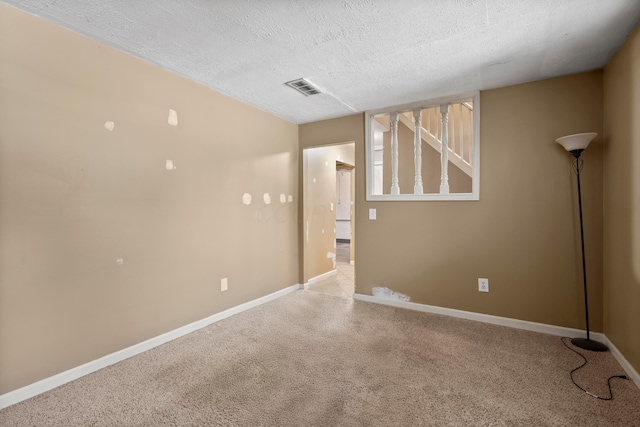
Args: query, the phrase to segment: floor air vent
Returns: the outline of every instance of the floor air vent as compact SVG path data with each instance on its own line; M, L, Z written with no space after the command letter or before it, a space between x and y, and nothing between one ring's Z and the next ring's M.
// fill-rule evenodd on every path
M320 90L304 79L299 79L291 81L284 83L287 85L298 91L306 96L309 96L322 93Z

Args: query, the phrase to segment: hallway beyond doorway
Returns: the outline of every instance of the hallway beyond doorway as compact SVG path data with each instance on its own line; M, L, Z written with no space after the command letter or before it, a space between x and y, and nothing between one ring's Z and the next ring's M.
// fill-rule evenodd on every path
M309 286L308 290L335 296L347 299L351 299L354 293L354 267L350 263L350 243L337 242L336 247L336 274L315 283Z

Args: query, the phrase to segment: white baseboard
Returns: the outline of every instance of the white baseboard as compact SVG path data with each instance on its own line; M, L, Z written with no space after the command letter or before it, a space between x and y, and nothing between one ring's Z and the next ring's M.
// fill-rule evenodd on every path
M0 410L50 390L86 375L151 349L214 323L278 298L310 284L311 280L304 285L293 285L273 293L237 306L124 349L13 391L0 395ZM487 323L511 327L560 336L575 337L584 337L584 331L575 329L465 311L402 301L391 300L355 293L352 298L358 300L425 312L445 315ZM640 375L624 357L611 341L602 333L591 333L592 337L608 345L614 357L626 372L630 379L640 388ZM335 270L312 279L318 281L320 277L335 274Z
M614 344L605 336L604 342L608 347L614 357L622 367L625 371L628 377L635 383L638 388L640 388L640 375L628 361L624 357Z
M309 279L305 284L300 286L300 289L308 289L310 285L311 285L325 279L334 275L338 273L336 269L330 271L314 277Z
M0 409L2 409L50 390L77 379L81 377L149 350L163 344L234 315L258 306L297 290L301 287L298 283L273 293L242 304L158 336L119 351L112 353L101 358L84 364L13 391L0 395Z
M429 305L382 298L361 294L354 294L352 298L359 300L419 311L450 316L464 319L516 328L559 336L564 336L573 338L578 337L584 337L585 331L576 329L516 319L478 313ZM604 337L602 333L591 332L590 336L599 341L603 341Z
M472 312L423 304L386 299L357 293L353 295L353 299L424 312L445 315L464 319L522 329L537 332L546 333L552 335L574 338L579 337L585 337L585 331L577 329L539 323ZM603 333L591 332L590 337L607 345L614 357L625 371L628 377L640 388L640 375L613 344Z

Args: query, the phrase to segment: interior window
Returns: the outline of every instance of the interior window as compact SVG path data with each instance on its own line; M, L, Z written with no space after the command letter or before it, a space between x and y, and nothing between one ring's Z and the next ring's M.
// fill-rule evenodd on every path
M367 112L366 173L367 200L479 200L479 93L472 94L422 102L403 106Z

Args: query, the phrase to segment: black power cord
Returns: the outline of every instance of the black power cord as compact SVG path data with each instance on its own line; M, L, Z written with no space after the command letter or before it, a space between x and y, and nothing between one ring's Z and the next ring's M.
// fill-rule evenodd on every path
M584 355L577 351L571 347L566 343L565 338L569 339L571 338L565 337L559 338L564 345L564 346L581 357L583 359L583 363L579 366L570 371L570 377L574 385L587 394L595 398L602 400L608 401L613 399L613 396L611 386L611 380L615 378L628 379L627 375L614 375L608 378L607 380L609 391L609 397L601 397L594 394L577 384L573 377L574 372L584 367L588 363Z

